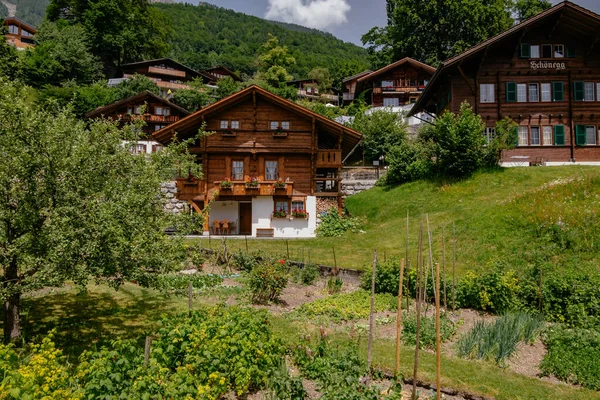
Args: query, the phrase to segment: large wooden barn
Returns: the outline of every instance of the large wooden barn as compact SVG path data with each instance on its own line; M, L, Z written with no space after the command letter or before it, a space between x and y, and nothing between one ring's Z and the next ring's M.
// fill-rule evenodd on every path
M183 178L178 180L178 199L189 202L195 210L200 211L210 204L209 219L204 229L216 234L281 237L311 237L315 234L317 214L331 207L341 207L340 173L344 160L361 142L362 134L255 86L251 86L195 113L153 134L154 139L163 144L168 144L176 133L178 138L194 137L205 122L207 130L215 133L196 142L190 149L202 164L204 176L201 180Z
M443 62L412 110L411 115L423 111L438 115L446 110L458 112L462 102L469 102L486 123L485 136L494 137L496 121L509 117L518 124L518 143L516 149L504 152L503 161L504 165L524 165L537 164L554 165L572 162L587 163L600 163L600 42L600 16L571 2L565 1L454 57Z

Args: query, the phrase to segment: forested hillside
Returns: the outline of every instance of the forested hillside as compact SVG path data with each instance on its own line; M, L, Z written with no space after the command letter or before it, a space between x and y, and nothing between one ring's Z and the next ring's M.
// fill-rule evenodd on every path
M298 26L271 22L255 17L206 4L195 6L187 4L155 4L172 22L173 32L170 39L173 57L194 68L203 69L218 65L224 65L243 74L252 75L257 70L256 59L257 51L268 39L269 32L278 37L280 44L288 47L291 53L296 59L296 65L288 71L297 79L305 77L312 68L319 66L327 66L336 80L368 67L366 51L358 46L341 41L330 34Z
M15 16L33 25L38 26L42 21L45 15L49 0L2 0L0 3L0 17L4 17L9 16L9 10L11 5L17 6Z

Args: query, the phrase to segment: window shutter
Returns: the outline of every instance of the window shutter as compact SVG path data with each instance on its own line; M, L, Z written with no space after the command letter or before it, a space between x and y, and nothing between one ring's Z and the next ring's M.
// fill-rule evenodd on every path
M568 46L570 47L567 47L566 52L567 58L576 58L577 56L576 47L572 46Z
M529 44L525 43L521 43L521 58L530 58L531 54L531 49Z
M516 102L517 100L517 86L516 82L507 82L506 85L506 101L509 102Z
M576 145L578 146L582 146L586 145L586 130L585 125L576 125Z
M585 96L584 83L585 82L579 81L575 82L574 83L574 100L577 101L584 101Z
M564 125L557 125L555 126L554 127L554 144L557 145L565 145L565 140Z
M553 101L563 101L564 99L564 89L563 82L553 82L552 87L553 85Z

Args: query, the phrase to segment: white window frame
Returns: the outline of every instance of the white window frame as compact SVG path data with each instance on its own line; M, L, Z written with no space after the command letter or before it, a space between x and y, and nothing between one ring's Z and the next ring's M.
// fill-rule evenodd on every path
M300 200L294 200L296 201L292 201L292 205L291 208L292 210L301 211L303 212L306 211L305 208L305 202ZM301 207L297 207L293 206L299 204L301 205Z
M381 87L384 88L394 87L394 81L392 80L383 80L381 83Z
M384 97L383 100L383 106L386 107L399 107L399 99L396 97Z
M229 129L229 121L227 120L221 120L220 123L220 129Z
M517 83L517 102L527 102L528 97L527 96L527 84L523 83L519 83L518 85Z
M276 212L283 211L287 214L290 214L290 205L289 201L285 200L276 200L275 203L275 210ZM283 205L283 207L277 207L281 205Z
M265 163L265 180L268 181L274 181L278 180L278 161L274 160L266 160Z
M560 44L555 44L557 45L553 45L553 57L556 58L564 58L565 56L565 50L564 45Z
M527 126L519 126L518 129L518 146L528 146L529 144L529 131Z
M238 130L240 126L240 122L237 120L234 120L230 121L230 128L233 129Z
M480 84L480 103L494 103L496 102L495 93L495 84Z
M533 146L540 146L541 144L541 131L540 126L530 126L530 145ZM537 132L537 136L534 135L534 132Z
M494 127L486 127L484 130L484 136L486 140L487 143L489 144L494 140L496 132L496 128Z
M530 58L540 58L541 56L541 50L540 45L531 45L530 48Z
M541 143L545 146L549 146L553 145L553 127L551 126L542 126L543 143Z
M584 101L595 101L595 83L593 82L584 82Z
M280 125L283 130L289 130L290 128L290 122L288 121L281 121Z
M271 121L270 124L270 128L271 130L275 130L279 129L279 121Z
M232 174L231 179L234 181L243 181L244 179L244 162L241 160L232 160Z
M587 125L585 126L586 136L586 145L596 145L597 143L597 131L596 126L591 125ZM589 139L593 139L593 144L592 141L592 140Z
M551 102L552 100L552 84L550 83L541 83L540 85L541 91L540 89L541 97L541 102Z
M540 100L540 87L538 83L529 83L528 86L528 98L529 102L539 102ZM533 95L534 93L536 96L535 98ZM533 91L532 88L536 88Z

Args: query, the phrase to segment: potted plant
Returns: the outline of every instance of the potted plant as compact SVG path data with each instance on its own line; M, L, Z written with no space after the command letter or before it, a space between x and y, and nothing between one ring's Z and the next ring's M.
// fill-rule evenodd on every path
M273 131L273 136L276 137L287 137L288 133L280 126L278 128Z
M287 218L287 213L285 211L280 209L273 212L273 218Z
M255 189L259 187L260 182L258 178L259 177L251 177L250 180L245 182L245 184L246 188L251 189Z
M232 187L232 183L230 179L229 178L225 178L224 180L220 182L220 188L223 189L231 189Z
M287 183L281 178L279 178L273 185L274 189L284 189L287 187Z
M309 215L305 210L295 209L293 209L292 212L292 217L296 218L300 218L307 219Z

